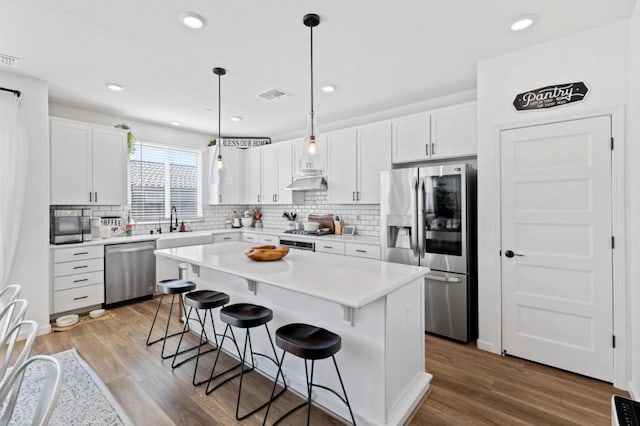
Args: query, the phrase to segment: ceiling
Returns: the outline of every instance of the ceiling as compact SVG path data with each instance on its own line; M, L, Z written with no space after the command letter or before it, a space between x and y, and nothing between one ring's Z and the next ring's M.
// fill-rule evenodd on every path
M51 101L115 115L166 124L178 120L183 128L209 133L217 133L217 82L211 68L219 65L229 71L222 81L222 132L230 136L273 136L304 129L309 103L309 30L301 24L304 13L319 13L323 22L314 30L316 105L319 124L335 121L475 88L476 61L630 16L634 0L444 0L323 0L279 0L275 2L260 0L152 0L76 1L0 0L0 52L22 59L15 71L49 81ZM207 18L207 27L198 31L187 29L177 19L181 11L194 11ZM508 29L515 19L526 14L539 15L535 26L515 34ZM292 94L288 99L268 102L256 95L274 87ZM105 89L106 81L125 85L125 90L116 94ZM319 89L329 83L337 86L335 93L325 94ZM230 121L229 116L243 116L241 122Z

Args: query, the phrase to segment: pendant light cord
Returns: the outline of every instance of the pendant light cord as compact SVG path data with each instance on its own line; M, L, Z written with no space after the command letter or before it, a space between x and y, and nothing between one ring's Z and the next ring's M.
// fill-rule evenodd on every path
M219 104L218 113L218 119L219 117L218 124L219 124L218 129L218 145L219 143L218 151L219 155L218 156L220 160L221 156L222 145L221 136L221 75L218 75L218 106Z
M314 136L313 121L315 120L314 113L314 96L313 83L314 85L313 71L314 67L313 66L313 28L311 25L310 30L310 72L311 82L310 87L311 97L310 95L311 103L311 121L312 119L311 128L311 135Z

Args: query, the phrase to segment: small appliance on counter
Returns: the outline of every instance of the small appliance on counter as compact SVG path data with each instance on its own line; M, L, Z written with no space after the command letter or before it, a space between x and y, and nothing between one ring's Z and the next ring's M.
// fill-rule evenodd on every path
M50 244L65 244L86 242L92 240L91 219L91 209L75 208L62 208L50 206Z
M117 237L125 235L125 230L123 226L123 219L118 216L102 216L101 219L101 224L110 228L110 237Z

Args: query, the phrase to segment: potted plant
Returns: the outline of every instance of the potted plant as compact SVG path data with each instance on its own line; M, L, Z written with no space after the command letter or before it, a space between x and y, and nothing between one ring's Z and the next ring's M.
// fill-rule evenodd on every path
M120 123L122 124L115 125L114 127L128 131L127 136L127 153L129 158L132 158L131 157L135 151L135 140L136 142L135 135L130 131L130 127L125 123Z
M261 219L262 216L261 209L258 207L254 209L253 208L252 215L254 222L254 227L257 228L262 228L262 224Z

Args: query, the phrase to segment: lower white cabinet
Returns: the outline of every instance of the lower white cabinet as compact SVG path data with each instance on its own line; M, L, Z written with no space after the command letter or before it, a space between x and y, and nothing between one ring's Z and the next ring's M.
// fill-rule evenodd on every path
M260 235L256 233L252 233L244 232L242 234L242 241L247 242L255 243L259 243L260 241Z
M319 239L316 243L315 248L316 252L328 253L340 255L345 255L345 243L339 242L325 242Z
M261 244L276 245L280 244L279 243L279 237L274 235L260 235L260 236L259 240Z
M349 256L361 257L375 259L380 259L380 247L376 245L366 244L351 243L347 243L345 249L345 254Z
M53 290L52 297L52 314L57 314L69 311L80 311L84 309L100 305L104 302L104 246L96 246L69 248L54 248L52 255L52 271L51 286Z
M232 233L218 234L214 234L213 237L213 243L217 243L235 241L240 241L240 233L238 232L234 232Z

